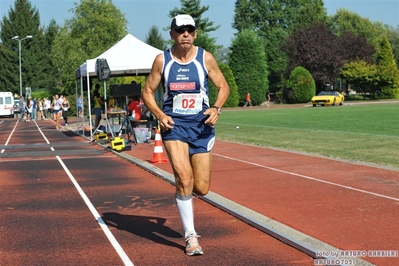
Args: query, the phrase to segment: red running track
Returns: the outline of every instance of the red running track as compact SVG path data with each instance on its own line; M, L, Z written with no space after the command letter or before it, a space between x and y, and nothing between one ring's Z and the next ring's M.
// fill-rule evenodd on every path
M372 257L374 250L398 251L399 235L398 227L399 209L399 171L395 169L387 169L359 164L344 162L289 152L219 141L217 141L214 150L213 173L211 190L225 197L306 234L345 251L357 250L371 253L361 258L377 265L399 265L398 257ZM202 215L206 214L208 219L195 217L199 228L211 228L206 236L214 234L220 236L217 232L227 225L219 224L219 211L201 209L208 205L197 200L196 207ZM152 143L135 145L133 150L123 152L146 161L152 159L154 147ZM283 262L279 257L273 263L260 265L290 264L309 265L313 264L311 258L295 259L286 250L288 261ZM249 237L244 234L233 238L245 244L246 252L260 249L258 244L252 247L254 236ZM156 211L146 216L178 220L175 216L169 217L174 206L168 206L168 212ZM282 250L282 244L278 242L267 247L272 249L274 254L281 254L276 250ZM207 239L213 247L211 256L217 253L217 239ZM169 198L173 188L162 183L160 189L169 191L164 197ZM143 174L146 182L150 180L149 174L132 167L132 171ZM172 172L168 163L155 165L162 169ZM106 169L104 161L94 163L101 169ZM58 141L60 131L51 132ZM36 142L41 137L34 138L29 130L25 130ZM144 258L140 262L149 263L148 256ZM106 179L106 173L96 174ZM175 232L179 232L179 226L175 226ZM208 217L209 213L215 214L215 217ZM158 185L150 184L154 190ZM264 256L267 251L260 251ZM4 144L4 136L0 139ZM147 184L141 190L146 190ZM117 194L121 193L117 187ZM206 261L201 258L201 263ZM238 265L237 260L232 260Z
M398 251L399 245L399 169L389 169L316 157L297 153L264 148L221 141L217 141L213 151L213 162L212 191L308 235L344 251L366 251L368 256L361 256L362 259L378 265L399 265ZM153 155L153 144L138 144L128 153L143 160L150 160ZM380 253L372 251L395 251L390 253L393 257L372 257ZM156 166L172 173L169 164L156 164Z
M108 151L65 129L55 130L53 121L43 121L19 123L12 119L0 120L0 174L0 265L128 265L132 264L137 265L313 265L313 259L305 254L298 251L252 227L238 220L234 217L198 199L195 200L197 230L202 236L201 241L205 254L198 257L189 257L184 254L184 242L180 220L173 201L174 189L172 185ZM140 145L140 147L152 150L152 145Z

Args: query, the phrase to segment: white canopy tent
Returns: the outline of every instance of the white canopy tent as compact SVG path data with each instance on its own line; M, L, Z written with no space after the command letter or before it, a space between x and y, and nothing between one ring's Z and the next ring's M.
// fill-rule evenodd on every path
M91 106L90 99L90 77L96 77L96 62L98 58L105 58L111 71L111 77L141 75L147 75L150 73L154 59L159 54L163 52L163 51L149 45L136 38L132 34L127 34L126 36L106 51L94 59L89 59L78 68L75 73L75 78L80 79L81 95L83 95L83 87L85 87L84 82L86 82L88 90L87 94L89 107L89 110ZM92 127L91 113L89 112L90 128ZM91 132L91 139L93 134L92 132Z
M153 61L158 54L162 53L162 51L143 42L136 38L131 34L127 34L124 38L102 54L96 58L87 60L85 63L80 66L80 75L85 76L96 76L96 71L95 67L97 58L106 58L111 71L111 76L122 76L146 74L150 73Z

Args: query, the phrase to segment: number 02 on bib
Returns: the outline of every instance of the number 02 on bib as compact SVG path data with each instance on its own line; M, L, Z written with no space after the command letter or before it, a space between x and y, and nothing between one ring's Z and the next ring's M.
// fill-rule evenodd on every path
M194 94L190 94L185 93L174 96L173 101L173 112L178 114L187 115L197 114L202 111L202 107L203 99L202 95L200 93Z

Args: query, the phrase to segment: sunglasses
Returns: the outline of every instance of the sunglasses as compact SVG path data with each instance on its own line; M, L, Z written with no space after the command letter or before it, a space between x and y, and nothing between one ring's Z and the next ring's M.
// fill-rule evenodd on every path
M181 34L182 33L186 32L186 31L191 34L192 33L196 30L194 27L190 26L186 27L184 27L176 29L175 30L176 32Z

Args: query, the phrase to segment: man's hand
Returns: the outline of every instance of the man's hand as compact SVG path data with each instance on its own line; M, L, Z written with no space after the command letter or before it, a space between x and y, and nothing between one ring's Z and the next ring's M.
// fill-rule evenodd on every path
M217 123L219 115L219 113L217 109L215 108L209 108L202 114L207 115L209 115L209 118L204 122L209 126L213 126Z
M166 131L173 128L174 123L173 119L165 114L163 114L158 118L161 130Z

